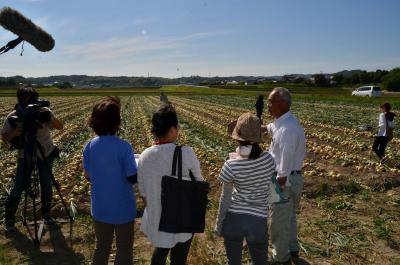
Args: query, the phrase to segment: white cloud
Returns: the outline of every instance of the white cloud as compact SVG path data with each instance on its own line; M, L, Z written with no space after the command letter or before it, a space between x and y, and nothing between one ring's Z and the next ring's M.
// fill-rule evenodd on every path
M91 42L86 44L69 46L63 50L67 54L76 55L81 57L85 57L91 59L117 59L147 51L162 50L174 49L179 47L179 43L172 41L165 40L157 41L148 41L142 37L134 37L136 38L116 39L112 39L107 41L101 42Z
M158 20L154 17L144 17L142 18L137 18L133 20L133 26L138 26L147 25L155 22Z
M142 30L140 37L124 38L114 38L109 40L92 42L76 45L72 45L64 48L63 53L71 55L75 55L81 58L86 58L94 60L109 59L117 59L140 54L141 53L151 51L176 50L181 49L189 44L187 43L193 39L197 39L224 34L226 32L205 32L195 33L182 37L178 37L166 39L155 39L149 40L147 30Z
M22 2L32 3L39 2L43 2L46 0L22 0Z
M199 39L211 37L225 35L230 34L234 32L233 30L221 30L221 31L203 32L193 33L186 36L181 39L188 40L195 39Z

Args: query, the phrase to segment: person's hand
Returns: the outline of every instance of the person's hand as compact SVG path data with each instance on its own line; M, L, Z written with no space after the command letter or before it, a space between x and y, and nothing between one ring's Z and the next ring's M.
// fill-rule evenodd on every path
M282 191L285 189L286 181L287 181L287 177L285 176L286 177L281 177L277 178L277 181Z
M20 128L19 126L7 133L2 134L2 137L3 141L10 142L16 137L21 135L21 126Z
M145 208L147 205L146 197L141 197L142 200Z
M261 132L262 134L266 134L267 135L268 134L268 130L267 125L261 125Z
M13 138L21 135L21 132L22 130L20 126L17 126L15 130L13 132Z
M215 236L222 237L222 231L221 231L222 229L221 224L218 223L218 220L214 228L214 232L213 230Z

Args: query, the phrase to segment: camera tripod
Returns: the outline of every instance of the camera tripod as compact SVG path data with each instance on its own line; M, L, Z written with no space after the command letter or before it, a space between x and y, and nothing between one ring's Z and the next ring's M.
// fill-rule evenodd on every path
M73 218L61 193L60 184L54 177L52 170L44 153L43 148L36 138L31 136L25 141L30 144L24 144L24 162L23 166L25 185L24 189L25 197L23 215L23 224L26 228L30 237L36 246L40 245L40 243L42 236L44 222L38 222L36 210L37 206L36 200L39 194L39 184L38 153L39 152L45 168L50 178L53 187L55 187L60 198L63 206L69 218L70 224L70 233L71 245L72 243L72 228ZM32 206L34 230L34 234L33 235L28 225L27 220L28 196L32 201Z

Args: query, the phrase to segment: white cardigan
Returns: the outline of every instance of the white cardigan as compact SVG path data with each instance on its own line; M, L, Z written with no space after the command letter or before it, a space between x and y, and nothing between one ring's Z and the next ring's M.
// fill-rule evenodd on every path
M162 176L167 175L171 175L173 155L176 146L173 142L168 144L154 145L144 150L139 159L138 164L138 183L141 196L145 197L147 204L141 222L141 229L155 247L166 248L172 248L179 242L185 242L192 237L192 233L171 233L161 232L158 230L161 214L161 184ZM197 180L203 180L200 168L200 164L192 148L185 146L182 149L182 166L184 179L189 179L189 168Z

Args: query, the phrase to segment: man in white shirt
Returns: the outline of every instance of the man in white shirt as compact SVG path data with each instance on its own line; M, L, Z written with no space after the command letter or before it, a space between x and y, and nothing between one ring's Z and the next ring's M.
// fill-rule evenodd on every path
M273 204L271 208L271 238L273 249L272 251L274 260L281 263L289 263L292 258L297 258L299 251L299 245L297 237L297 228L296 211L299 205L300 200L303 187L303 179L302 168L306 150L306 141L303 127L290 111L291 101L291 93L285 88L277 87L269 94L268 101L268 110L271 116L275 118L274 122L267 126L268 130L272 135L272 140L270 148L270 152L274 159L277 166L277 180L285 196L288 197L288 201L281 202Z

